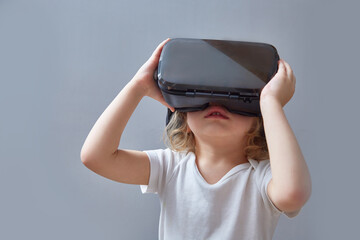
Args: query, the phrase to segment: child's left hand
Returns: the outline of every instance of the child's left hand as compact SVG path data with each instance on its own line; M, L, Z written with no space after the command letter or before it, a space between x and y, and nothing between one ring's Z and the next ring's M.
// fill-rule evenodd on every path
M261 91L260 100L260 104L268 99L274 100L281 104L283 108L286 104L292 97L295 91L296 79L291 68L289 64L282 59L279 60L279 65L277 73L274 76L265 86Z

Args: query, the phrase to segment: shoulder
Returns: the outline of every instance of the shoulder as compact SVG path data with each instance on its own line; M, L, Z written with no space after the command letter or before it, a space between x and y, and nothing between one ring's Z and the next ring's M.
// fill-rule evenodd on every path
M143 152L147 153L150 159L156 159L159 161L163 162L167 162L171 163L176 164L180 163L182 160L183 159L191 155L193 153L191 152L187 153L186 151L176 151L170 148L164 148L166 149L162 149L144 150Z
M256 173L260 174L271 170L270 165L270 160L268 159L263 160L259 160L249 159L250 164L252 165Z
M271 180L272 176L270 161L269 159L263 160L257 160L249 159L249 161L253 167L254 170L253 175L254 179L260 190L265 185Z
M270 170L270 160L268 159L264 160L260 160L258 161L259 163L259 171L266 171Z

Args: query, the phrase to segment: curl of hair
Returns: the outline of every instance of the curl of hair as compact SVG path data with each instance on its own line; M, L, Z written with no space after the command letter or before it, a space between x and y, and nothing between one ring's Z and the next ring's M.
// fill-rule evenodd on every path
M246 133L247 137L247 144L245 148L244 147L245 154L248 158L256 160L264 160L269 159L269 154L264 130L263 119L262 117L256 117L255 122L254 120L253 124L248 132Z
M194 135L191 131L187 133L187 125L186 112L181 112L175 111L172 116L169 122L164 131L163 136L163 140L166 146L173 150L178 151L195 152L195 139ZM247 139L247 143L244 149L244 152L247 158L258 160L262 160L269 159L269 155L264 131L263 121L262 117L256 117L256 118L248 132L246 134Z
M172 115L170 120L164 131L163 138L166 145L171 149L178 151L195 152L195 139L194 135L191 131L187 133L187 127L186 112L181 112L175 111Z

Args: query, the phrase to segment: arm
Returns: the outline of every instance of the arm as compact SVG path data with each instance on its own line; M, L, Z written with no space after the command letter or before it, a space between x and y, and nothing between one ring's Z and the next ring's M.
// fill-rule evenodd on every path
M144 95L144 91L134 82L130 81L120 92L105 110L96 122L87 137L81 151L81 159L86 160L92 158L97 159L112 155L116 153L124 129L129 119L137 106Z
M129 150L119 150L118 148L123 131L130 117L141 100L144 96L148 96L157 100L164 105L168 107L173 111L174 109L165 102L160 90L153 79L153 73L158 63L162 48L169 39L167 39L158 46L149 59L139 70L131 80L121 91L105 110L96 122L87 137L81 150L81 160L87 167L101 175L121 182L132 183L138 183L145 184L144 174L148 168L148 160L146 154L139 151Z
M288 122L282 107L289 101L293 94L295 89L295 78L290 67L285 61L279 64L279 71L263 90L260 103L263 119L266 138L269 152L272 175L268 188L268 195L276 206L283 211L290 212L298 210L304 205L311 195L311 180L309 171L298 143L294 134Z

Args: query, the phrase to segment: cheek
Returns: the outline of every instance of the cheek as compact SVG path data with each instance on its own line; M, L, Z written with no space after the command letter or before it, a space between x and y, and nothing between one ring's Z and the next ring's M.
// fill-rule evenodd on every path
M247 124L247 130L249 130L254 126L256 122L256 118L250 117L249 116L246 122L247 122L246 126Z
M236 116L234 120L235 126L237 126L236 129L242 129L243 132L245 128L246 131L250 130L253 125L254 124L256 119L252 117L243 116L239 115L234 115ZM242 126L241 127L241 128L238 127Z
M198 127L200 123L201 125L201 121L200 117L201 115L196 112L188 112L187 115L187 123L188 127L192 130L197 128L197 125Z

